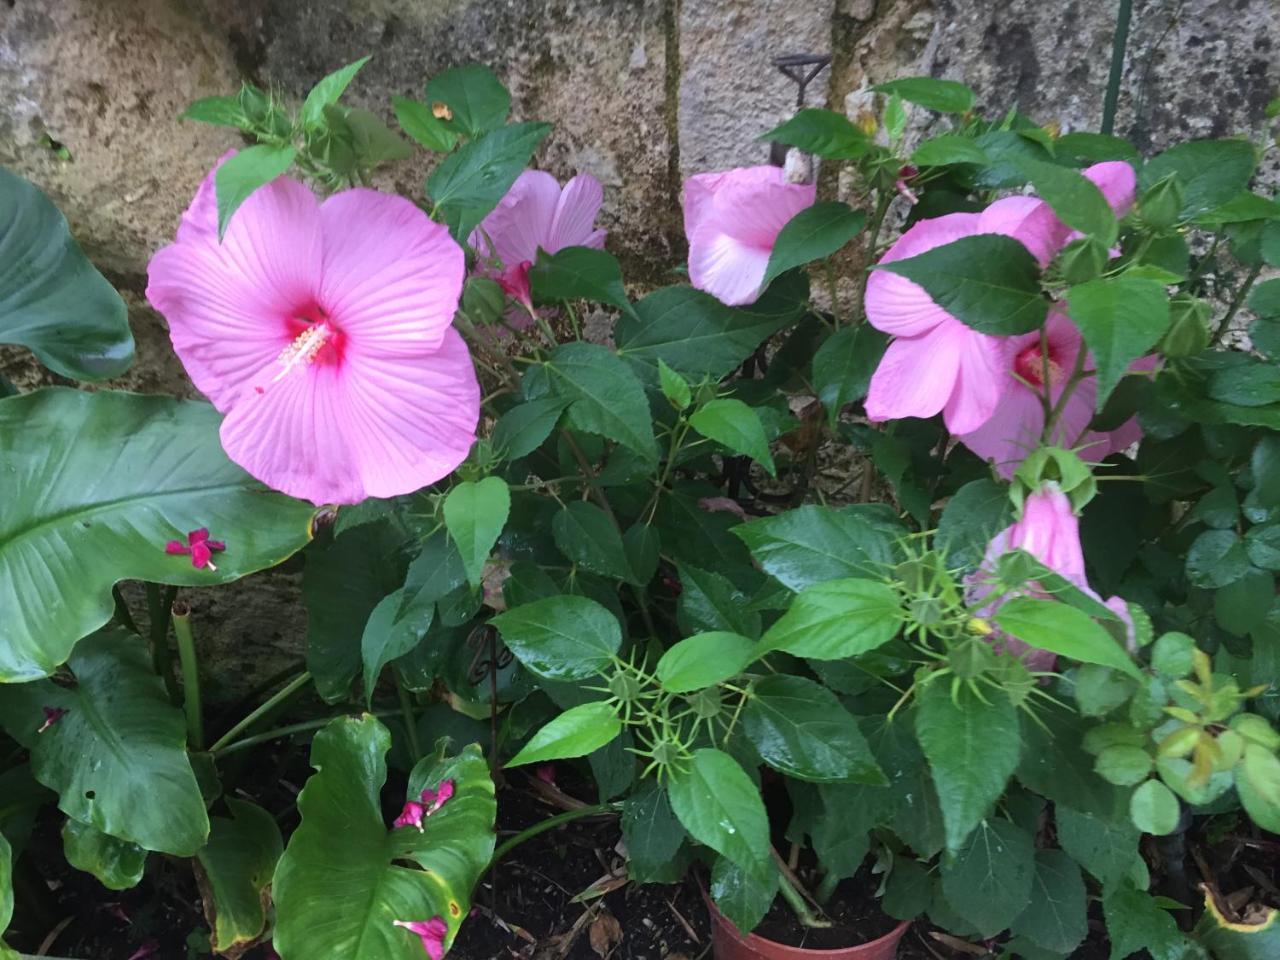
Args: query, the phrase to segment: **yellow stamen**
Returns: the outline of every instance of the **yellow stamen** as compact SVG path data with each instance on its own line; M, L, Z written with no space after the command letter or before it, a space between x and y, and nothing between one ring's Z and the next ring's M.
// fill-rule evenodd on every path
M312 325L299 334L292 343L281 352L279 359L283 367L272 380L273 383L280 380L296 368L303 367L313 362L319 352L327 342L332 331L328 323L322 321Z

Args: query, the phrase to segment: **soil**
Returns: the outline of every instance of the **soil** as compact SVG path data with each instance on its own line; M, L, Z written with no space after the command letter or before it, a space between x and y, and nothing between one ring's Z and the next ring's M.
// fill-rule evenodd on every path
M823 906L826 917L833 924L829 927L807 927L800 923L794 911L781 899L777 900L754 932L758 936L791 946L809 949L832 949L848 947L872 941L892 931L899 922L880 911L876 897L878 883L867 864L858 874L840 883L830 901Z

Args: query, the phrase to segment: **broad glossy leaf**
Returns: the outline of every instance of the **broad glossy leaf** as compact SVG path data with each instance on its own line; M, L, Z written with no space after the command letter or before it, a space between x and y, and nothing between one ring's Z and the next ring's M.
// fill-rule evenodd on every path
M46 680L0 686L0 724L31 752L31 769L36 779L59 794L59 808L70 817L142 848L182 856L191 856L204 844L209 828L204 803L186 751L186 728L181 712L170 704L163 683L153 671L145 641L118 627L87 637L76 646L68 664L76 685L63 687ZM44 707L66 710L65 714L41 734Z
M798 656L820 660L839 660L868 652L892 640L901 628L903 622L900 598L893 588L882 582L864 579L843 579L813 584L803 589L783 616L770 627L761 640L761 652L779 650Z
M130 332L125 304L110 283L98 273L75 242L61 213L41 191L24 179L0 167L0 342L27 346L43 364L62 376L84 380L100 380L120 375L132 364L135 343Z
M385 755L390 745L390 734L372 715L336 719L316 735L312 748L313 774L297 799L301 820L275 870L272 888L277 918L273 944L283 960L421 960L423 949L419 938L392 921L426 921L439 916L447 924L446 949L469 912L471 891L488 865L494 846L493 829L496 807L487 764L476 744L434 766L432 757L422 761L410 776L409 792L416 796L424 788L452 778L455 795L423 823L422 833L411 827L388 830L379 796L386 777Z
M647 460L657 461L657 449L648 402L642 385L632 370L617 354L598 344L575 341L556 348L545 368L552 394L567 405L567 423L571 427L618 442Z
M121 393L84 393L64 388L51 388L0 401L0 474L5 477L4 503L0 511L0 660L0 683L27 680L47 675L66 658L76 640L108 622L113 610L111 587L124 578L199 587L221 584L279 563L309 541L314 507L269 491L226 458L218 442L219 415L208 404ZM165 543L207 526L212 539L226 541L226 550L215 555L217 570L193 568L189 557L165 554Z
M766 763L787 775L813 782L855 782L886 785L887 781L853 717L828 689L803 677L778 674L763 679L754 684L742 717L743 730Z
M758 788L735 759L718 749L705 748L696 750L686 769L673 773L667 786L672 809L691 836L747 870L760 870L770 857L770 845L767 815Z
M748 608L748 598L722 575L679 563L677 569L682 589L677 602L677 623L684 633L690 635L701 632L723 631L755 638L759 636L761 625L759 613Z
M624 801L621 825L629 860L629 874L637 883L660 882L672 882L664 871L676 857L686 836L685 830L673 812L666 791L651 780L647 780Z
M490 476L478 481L464 481L454 486L444 500L443 511L446 526L458 550L469 581L473 587L479 586L484 565L505 526L510 510L510 492L506 481L496 476Z
M1196 140L1177 144L1148 161L1139 173L1139 189L1143 192L1170 174L1175 174L1182 188L1184 201L1181 213L1185 219L1221 206L1246 188L1256 166L1255 149L1249 141L1242 139Z
M993 936L1010 925L1029 903L1035 868L1035 850L1032 836L1008 821L993 818L979 822L964 846L942 863L942 889L950 906L986 937Z
M893 559L893 545L886 532L859 514L817 505L806 505L777 515L758 519L734 528L732 532L744 541L762 568L791 589L798 591L814 583L848 577L878 578L886 572Z
M580 757L590 753L610 742L622 732L622 725L611 706L603 701L585 703L568 709L537 731L513 758L505 766L512 767L555 760Z
M290 168L298 152L296 147L259 144L242 149L220 164L215 174L215 191L218 215L219 239L223 236L235 212L256 190L282 175Z
M544 123L522 123L507 126L467 143L444 159L427 180L427 193L457 241L465 242L474 228L494 208L526 166L534 151L551 130L551 125Z
M1012 923L1012 931L1051 951L1067 955L1076 949L1088 933L1086 889L1080 870L1074 861L1060 850L1046 849L1035 852L1035 867L1030 889L1030 902Z
M1117 383L1134 361L1149 351L1166 331L1170 323L1169 302L1163 285L1160 281L1122 277L1095 280L1070 288L1067 293L1067 312L1081 333L1096 362L1098 386L1096 408L1100 411Z
M716 858L712 868L710 891L713 900L720 912L741 932L748 933L757 926L771 907L779 888L779 871L771 860L758 869L747 870L725 857L721 856Z
M664 689L673 693L688 693L718 684L739 674L755 657L755 646L752 640L736 633L715 631L697 634L678 641L663 654L656 666L656 677Z
M862 324L855 327L844 326L826 340L814 355L812 363L813 387L827 412L829 424L835 424L843 407L863 399L867 393L871 377L884 353L889 339L884 334L867 324Z
M845 203L833 201L817 203L801 211L785 224L775 240L761 287L766 287L777 277L786 271L829 256L840 250L862 229L866 221L866 214L862 211L854 211Z
M878 85L872 88L878 92L898 96L905 100L942 113L964 113L973 108L975 95L972 89L960 82L922 76L901 78Z
M1041 296L1038 264L1026 247L1013 238L994 233L962 238L909 258L878 264L877 268L898 274L922 287L937 304L969 327L983 333L998 335L1022 334L1038 329L1048 314L1048 301Z
M1000 606L993 619L1002 630L1034 647L1087 663L1099 664L1117 669L1138 680L1142 674L1129 655L1106 630L1087 614L1062 602L1024 597L1017 597Z
M453 115L447 124L473 138L501 127L506 120L510 110L511 98L509 93L494 73L488 68L479 64L468 64L441 72L430 78L426 86L426 95L429 105L440 101L449 107Z
M1062 222L1080 232L1096 238L1103 244L1108 246L1114 243L1118 232L1118 224L1114 212L1098 187L1076 170L1054 164L1033 160L1023 160L1020 165L1040 197L1048 203Z
M594 677L611 663L621 645L622 637L618 621L607 608L585 597L562 595L539 600L516 607L494 618L491 622L501 633L503 640L521 662L537 675L552 680L574 681Z
M944 819L948 847L954 850L961 846L1003 793L1008 780L1017 767L1021 751L1021 736L1016 708L1002 690L987 691L987 703L979 698L967 685L961 684L953 694L950 683L945 678L928 684L919 692L915 723L916 733L933 776Z
M552 522L552 533L557 547L563 555L584 569L616 580L633 581L634 576L626 554L622 537L614 522L598 505L584 501L576 500L569 503L556 514Z
M393 99L393 107L397 120L404 132L425 148L437 152L450 152L457 143L458 135L446 127L443 121L435 117L429 105L423 102L396 95Z
M279 828L270 813L255 804L240 800L227 799L232 817L212 817L208 844L196 855L203 875L199 875L205 897L206 919L213 928L212 946L216 952L223 953L254 941L263 933L267 920L265 892L283 851L283 843Z
M751 407L736 398L720 398L712 400L698 408L689 418L689 424L699 433L739 454L747 456L756 461L772 476L776 473L766 434L758 414Z
M142 880L147 854L139 845L107 835L91 825L68 818L61 831L65 858L72 867L91 874L108 890L123 890L132 888Z
M772 140L797 147L807 153L830 159L856 159L866 154L873 144L867 134L844 115L830 110L815 108L807 108L799 111L790 119L762 136L762 140Z
M562 300L584 299L614 306L626 313L634 315L635 311L626 294L619 264L615 257L606 251L588 247L576 246L563 248L552 255L540 249L537 261L531 269L529 275L533 298L542 302Z

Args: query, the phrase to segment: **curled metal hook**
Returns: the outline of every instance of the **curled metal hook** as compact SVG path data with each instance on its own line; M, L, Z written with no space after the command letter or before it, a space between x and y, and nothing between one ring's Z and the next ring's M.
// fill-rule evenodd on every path
M498 632L492 625L487 623L478 626L470 632L466 645L476 651L467 672L468 682L477 686L487 678L494 676L513 661L514 655L508 647L500 644Z

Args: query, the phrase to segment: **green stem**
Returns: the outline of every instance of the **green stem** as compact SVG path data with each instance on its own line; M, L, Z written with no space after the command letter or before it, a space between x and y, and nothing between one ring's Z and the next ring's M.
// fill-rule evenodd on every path
M234 738L250 727L268 713L285 702L310 682L311 674L304 670L284 687L265 701L232 727L210 747L210 752L217 753L234 740Z
M490 867L496 864L508 853L518 845L542 833L566 823L587 817L605 814L616 814L620 809L620 804L606 803L581 808L557 815L539 822L513 836L497 847L490 861Z
M414 715L412 701L397 671L395 678L401 711L403 715L409 745L414 763L423 755L421 750L416 728L416 720Z
M150 627L149 631L154 669L164 681L170 700L176 703L178 698L178 692L174 675L172 652L168 643L168 629L170 613L176 592L175 587L166 587L162 596L160 584L147 582L146 590Z
M260 734L253 735L221 747L217 752L219 756L240 751L261 744L311 730L318 729L325 726L341 714L318 719L300 722L266 731ZM372 711L372 715L378 718L401 715L401 711L397 709Z
M1086 351L1082 348L1077 351L1074 368L1056 404L1046 419L1041 441L1044 445L1049 443L1058 422L1065 411L1068 402L1078 385L1083 380L1086 362Z
M776 850L772 850L773 857L779 868L779 890L783 897L794 912L802 925L811 928L822 928L831 926L831 922L817 916L810 908L801 892L791 879L793 875L783 859L777 854Z
M1122 76L1132 9L1132 0L1119 0L1112 46L1112 54L1109 75L1105 92L1101 125L1101 133L1109 135L1113 133Z
M202 752L204 743L200 685L195 645L190 620L190 609L183 603L173 605L171 616L183 681L184 711L186 716L189 745L195 750Z
M820 903L827 904L834 894L840 879L836 873L829 872L824 875L815 892L815 897Z
M118 585L114 585L112 589L114 604L114 615L118 622L134 633L140 632Z
M1262 264L1258 263L1250 272L1241 286L1237 291L1229 307L1228 311L1210 339L1210 346L1216 346L1230 327L1232 321L1261 272Z
M876 209L873 214L866 252L865 263L861 274L857 307L860 312L865 315L864 307L866 287L875 258L876 248L885 217L894 196L886 190L880 189Z

